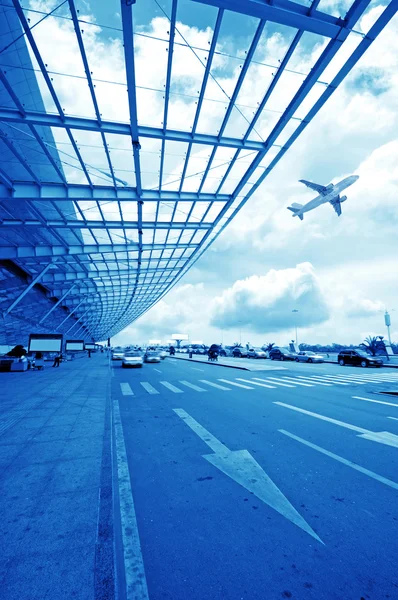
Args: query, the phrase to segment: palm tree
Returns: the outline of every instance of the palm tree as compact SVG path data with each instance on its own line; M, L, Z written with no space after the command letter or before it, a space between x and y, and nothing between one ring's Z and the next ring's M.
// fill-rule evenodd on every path
M242 347L242 344L238 342L234 342L233 345L233 347Z
M359 346L363 348L373 356L375 356L378 350L383 349L381 348L385 345L377 338L379 337L372 336L368 336L361 345Z
M269 351L268 352L275 346L275 343L267 343L262 346L262 350L267 351L265 352Z

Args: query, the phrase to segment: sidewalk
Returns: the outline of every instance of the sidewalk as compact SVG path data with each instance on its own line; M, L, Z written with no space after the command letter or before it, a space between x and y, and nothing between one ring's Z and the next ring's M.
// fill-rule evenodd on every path
M109 372L107 355L100 355L63 364L57 369L46 365L44 371L30 371L22 373L0 373L1 400L0 405L0 478L1 543L0 580L2 600L59 600L75 598L82 600L113 598L113 537L109 517L112 508L111 467L103 463L110 460Z

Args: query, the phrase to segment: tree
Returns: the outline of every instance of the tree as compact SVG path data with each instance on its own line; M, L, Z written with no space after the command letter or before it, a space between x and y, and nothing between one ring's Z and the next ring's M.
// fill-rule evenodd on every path
M384 344L378 337L372 336L368 336L361 345L359 346L363 348L373 356L375 356L378 352L383 351L384 354L385 352L385 348Z
M238 342L234 342L233 345L233 347L240 347L238 348L242 347L242 344Z
M275 345L275 343L267 343L262 346L262 350L266 351L266 352L271 350Z

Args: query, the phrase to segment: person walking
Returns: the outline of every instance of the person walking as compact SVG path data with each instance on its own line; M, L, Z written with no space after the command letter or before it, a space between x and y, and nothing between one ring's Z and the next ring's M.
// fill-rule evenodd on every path
M60 365L61 357L60 353L57 353L54 359L53 367L59 367Z
M88 349L88 357L91 358L91 349Z

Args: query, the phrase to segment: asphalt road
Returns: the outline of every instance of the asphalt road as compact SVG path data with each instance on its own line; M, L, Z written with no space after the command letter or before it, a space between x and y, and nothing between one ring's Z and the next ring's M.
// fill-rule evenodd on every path
M269 364L266 371L252 372L167 358L163 363L127 370L115 362L112 366L112 398L115 410L121 516L121 529L118 552L119 567L126 564L127 598L182 600L275 600L281 598L325 600L398 599L397 561L398 427L398 397L378 395L377 391L398 388L398 373L385 369L342 368L335 365ZM143 559L133 526L136 520ZM123 449L129 471L123 473ZM128 489L130 484L135 510L131 506ZM144 568L147 587L140 574ZM271 366L282 367L286 370L271 370Z

